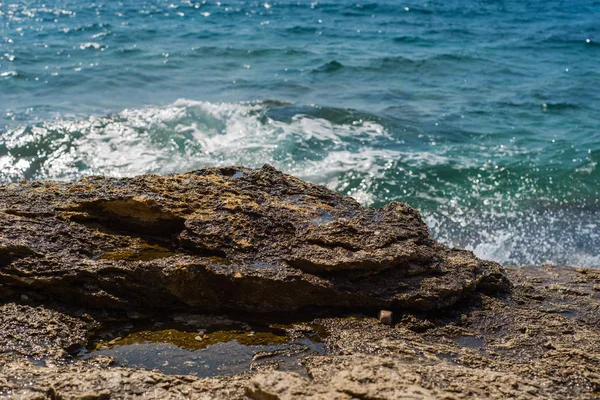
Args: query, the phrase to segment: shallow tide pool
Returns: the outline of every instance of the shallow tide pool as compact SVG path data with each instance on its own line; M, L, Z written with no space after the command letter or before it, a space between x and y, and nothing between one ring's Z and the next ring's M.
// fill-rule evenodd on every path
M107 356L112 358L116 365L128 367L154 369L168 374L189 375L204 377L238 374L252 370L267 369L289 370L303 373L302 359L311 355L325 354L326 349L316 327L309 325L298 327L280 325L264 326L254 325L223 319L199 325L207 327L202 329L198 324L179 324L168 326L159 323L134 326L130 324L102 332L85 347L79 350L75 357L88 359L98 356Z

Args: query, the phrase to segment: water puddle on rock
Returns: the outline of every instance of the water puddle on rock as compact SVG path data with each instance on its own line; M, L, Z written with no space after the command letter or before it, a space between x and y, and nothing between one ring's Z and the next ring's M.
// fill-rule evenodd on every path
M238 374L255 370L275 369L305 373L301 360L307 356L325 354L325 346L321 340L320 328L310 324L294 325L252 325L238 321L200 316L195 319L176 317L173 324L150 323L136 326L129 325L101 333L86 348L82 348L77 355L78 358L87 359L97 356L110 356L118 366L153 369L169 374L192 375L203 377Z

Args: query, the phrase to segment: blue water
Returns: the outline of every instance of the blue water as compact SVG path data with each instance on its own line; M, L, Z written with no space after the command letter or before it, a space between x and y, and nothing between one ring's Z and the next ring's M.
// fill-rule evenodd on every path
M421 210L436 238L503 263L551 263L600 267L600 1L381 1L372 2L343 1L137 1L27 0L11 3L0 0L0 183L29 179L72 179L91 174L126 176L149 172L170 173L211 165L239 164L254 167L268 162L280 169L350 195L365 204L378 206L392 200L405 201Z

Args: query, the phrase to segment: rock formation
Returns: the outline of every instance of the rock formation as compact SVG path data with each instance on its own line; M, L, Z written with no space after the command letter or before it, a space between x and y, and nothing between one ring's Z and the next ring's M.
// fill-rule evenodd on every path
M320 186L309 184L265 166L261 169L212 168L171 176L150 175L124 179L92 177L75 182L24 182L0 187L0 399L243 399L267 400L308 399L428 399L513 398L592 399L600 397L600 270L546 266L501 267L495 263L479 260L470 252L445 247L431 238L418 212L403 203L392 203L379 209L361 207L357 202ZM99 345L119 343L118 334L128 335L123 343L138 343L136 338L163 337L165 331L179 335L177 343L192 342L195 350L220 342L210 323L224 325L235 318L222 313L234 314L243 321L240 329L222 328L223 342L233 338L253 345L270 337L268 332L252 332L264 319L291 338L315 334L325 351L303 355L291 371L279 363L275 353L292 356L286 352L259 354L264 363L251 363L243 374L203 378L125 366L107 356L80 355ZM394 310L394 319L383 324L376 318L380 309Z
M310 184L266 166L257 170L238 168L209 168L179 175L161 176L151 175L120 179L93 177L74 182L25 182L0 188L0 283L10 292L37 298L47 296L72 304L105 309L164 309L193 308L205 311L240 310L257 312L298 310L305 307L396 308L427 310L450 306L474 291L499 292L510 288L498 264L479 260L470 252L446 248L429 237L427 228L417 211L405 204L394 202L379 209L362 207L354 200L317 185Z

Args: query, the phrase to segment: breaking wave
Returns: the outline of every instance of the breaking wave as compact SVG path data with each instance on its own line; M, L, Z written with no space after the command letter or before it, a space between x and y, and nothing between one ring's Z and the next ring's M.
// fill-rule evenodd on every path
M585 188L596 179L598 172L595 153L590 156L590 160L566 170L545 169L543 161L531 165L531 158L537 155L524 148L464 143L458 132L455 140L436 144L429 138L383 117L354 110L305 106L275 101L261 101L237 103L214 103L181 99L167 106L124 110L115 114L77 119L59 119L12 129L0 134L0 182L4 183L27 179L47 179L70 180L90 175L129 176L147 173L176 173L214 165L240 165L256 168L268 163L283 171L354 197L363 204L378 206L392 200L404 201L420 209L428 222L432 235L450 245L471 249L479 256L506 264L533 264L552 263L599 267L600 230L597 225L600 207L593 196L582 197L581 202L569 190L575 176L579 176ZM549 174L562 182L545 183Z

